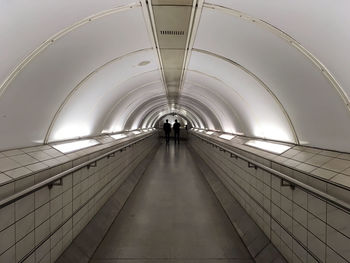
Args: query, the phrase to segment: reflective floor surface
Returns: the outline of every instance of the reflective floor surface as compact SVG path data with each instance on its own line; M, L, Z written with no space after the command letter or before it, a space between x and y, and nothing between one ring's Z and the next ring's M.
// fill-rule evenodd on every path
M93 256L92 263L103 263L128 262L132 263L147 262L205 262L209 263L216 262L228 263L253 262L249 253L232 226L219 202L207 183L198 170L185 143L176 146L172 140L169 145L163 143L151 163L102 242Z

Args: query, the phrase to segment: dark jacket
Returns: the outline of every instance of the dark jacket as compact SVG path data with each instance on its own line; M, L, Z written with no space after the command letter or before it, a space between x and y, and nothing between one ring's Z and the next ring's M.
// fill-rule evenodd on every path
M173 128L175 133L179 133L180 131L180 123L176 122L178 123L174 123L173 126Z
M165 133L170 133L171 131L171 127L170 123L164 123L163 128Z

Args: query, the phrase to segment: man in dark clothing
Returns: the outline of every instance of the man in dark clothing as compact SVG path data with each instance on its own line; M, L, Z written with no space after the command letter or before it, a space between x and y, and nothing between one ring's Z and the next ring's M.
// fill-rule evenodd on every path
M163 126L163 127L165 134L166 139L166 143L169 143L171 128L171 126L169 122L168 124L168 119L166 119L166 121Z
M176 119L175 122L173 125L175 142L176 144L176 140L177 140L179 144L180 136L180 123L176 122L178 121Z

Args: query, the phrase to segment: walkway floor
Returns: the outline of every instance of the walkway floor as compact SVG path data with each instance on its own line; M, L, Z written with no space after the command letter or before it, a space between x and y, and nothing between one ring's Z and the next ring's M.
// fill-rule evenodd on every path
M92 263L109 263L170 262L174 263L183 262L191 263L196 262L202 262L211 263L216 262L225 263L252 262L250 255L235 231L211 189L197 168L185 143L175 146L173 141L169 146L162 144L150 165L104 239L93 256Z

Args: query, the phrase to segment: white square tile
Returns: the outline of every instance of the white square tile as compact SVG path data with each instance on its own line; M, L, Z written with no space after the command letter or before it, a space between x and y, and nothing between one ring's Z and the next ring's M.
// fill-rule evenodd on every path
M350 215L342 210L335 207L329 204L327 204L327 221L328 225L329 225L341 232L349 237L350 237L350 223L349 225L350 219Z
M12 246L12 247L2 254L0 256L0 262L8 263L13 262L15 262L16 261L15 256L15 246Z
M325 260L326 248L325 244L321 241L315 236L312 233L308 232L308 247L312 253L313 252L323 263Z
M0 232L0 254L4 252L8 249L15 244L15 227L16 226L12 225L11 226L5 229Z
M57 212L58 210L62 209L62 195L60 195L54 199L50 201L50 216L51 216Z
M9 170L15 169L21 166L21 165L7 157L3 158L1 158L0 161L0 172L5 172Z
M334 151L330 151L324 150L319 153L319 154L330 157L336 157L340 155L341 153Z
M347 260L350 261L350 239L346 237L337 231L332 228L328 226L327 227L327 244L336 252Z
M297 166L296 165L296 169L297 169L304 172L308 173L316 169L316 167L305 163L303 163L301 164Z
M34 177L32 176L28 176L21 179L16 180L15 183L15 192L18 192L28 188L34 185Z
M9 205L8 205L0 210L0 231L9 226L13 224L14 222L14 216L15 218L14 209L14 205L13 203Z
M326 257L326 262L333 262L342 263L346 263L348 262L344 259L333 250L331 248L327 247L326 254L327 252Z
M18 220L22 218L34 210L34 194L31 194L15 202L15 210L16 220Z
M13 181L11 180L13 179L8 176L2 173L0 173L0 185L5 184L11 181Z
M299 243L294 240L293 241L293 251L298 258L301 262L307 262L307 253L306 251ZM295 259L294 257L293 259L293 263L294 263ZM298 262L297 259L296 262Z
M30 250L34 248L34 231L18 242L16 244L16 260L19 261L28 253L30 252Z
M44 222L36 228L35 229L35 241L36 245L37 245L44 240L50 235L50 220L48 220Z
M42 261L48 254L49 261L47 262L50 262L50 239L49 239L43 243L37 250L36 248L35 254L37 262L42 262Z
M312 214L325 222L326 220L326 203L320 199L310 194L308 194L308 211L312 213Z
M12 178L16 178L15 179L26 175L31 173L33 172L25 167L21 167L19 168L18 168L5 172L6 175Z
M43 152L50 156L54 158L57 157L64 155L60 152L52 148L51 149L45 150Z
M13 194L14 194L14 188L15 190L14 186L15 186L14 182L10 182L12 183L5 184L0 186L0 198L2 199L7 197Z
M305 227L307 227L307 212L306 210L295 203L293 203L293 218L297 221L302 225Z
M300 162L304 162L312 158L315 154L307 152L301 152L299 153L291 158L293 158L293 160L296 160Z
M3 151L2 154L8 157L9 157L13 156L22 154L24 153L20 150L16 150L18 149L14 150Z
M38 226L48 219L49 219L50 215L50 205L51 204L47 203L46 204L40 207L35 210L35 221L36 227Z
M38 151L36 152L32 152L27 154L29 155L35 159L42 162L46 160L48 160L52 158L51 156L47 154L42 151Z
M295 220L293 220L293 234L297 239L300 242L307 247L307 232L306 228L305 228Z
M34 213L31 213L29 214L20 220L16 222L16 242L17 242L24 237L34 229Z
M11 159L23 166L31 164L38 162L38 161L29 155L25 154L20 154L22 155L18 155L10 157L10 159Z
M315 175L317 176L328 180L335 176L337 173L332 171L321 168L318 168L316 169L312 171L311 170L311 174Z
M55 262L58 258L62 252L62 240L60 241L56 244L56 246L51 249L51 262Z
M332 159L332 160L328 162L321 166L323 167L323 168L331 170L337 172L341 172L345 170L350 167L350 161L346 160L338 159Z
M62 210L61 210L58 212L50 218L50 225L51 231L55 230L63 221Z
M44 187L34 193L35 195L35 207L37 208L50 201L50 191L48 187Z
M337 175L330 180L337 183L338 183L342 185L344 185L348 187L350 187L350 176L345 175L341 174L339 174Z
M332 157L324 156L325 155L321 155L317 154L319 155L315 155L311 158L306 161L306 163L311 164L311 165L319 167L332 159Z
M34 172L36 172L47 168L49 167L41 162L37 162L39 163L35 163L27 166L25 167Z
M308 213L308 230L311 232L319 239L323 242L326 242L325 238L326 236L326 224L322 221L310 213Z

